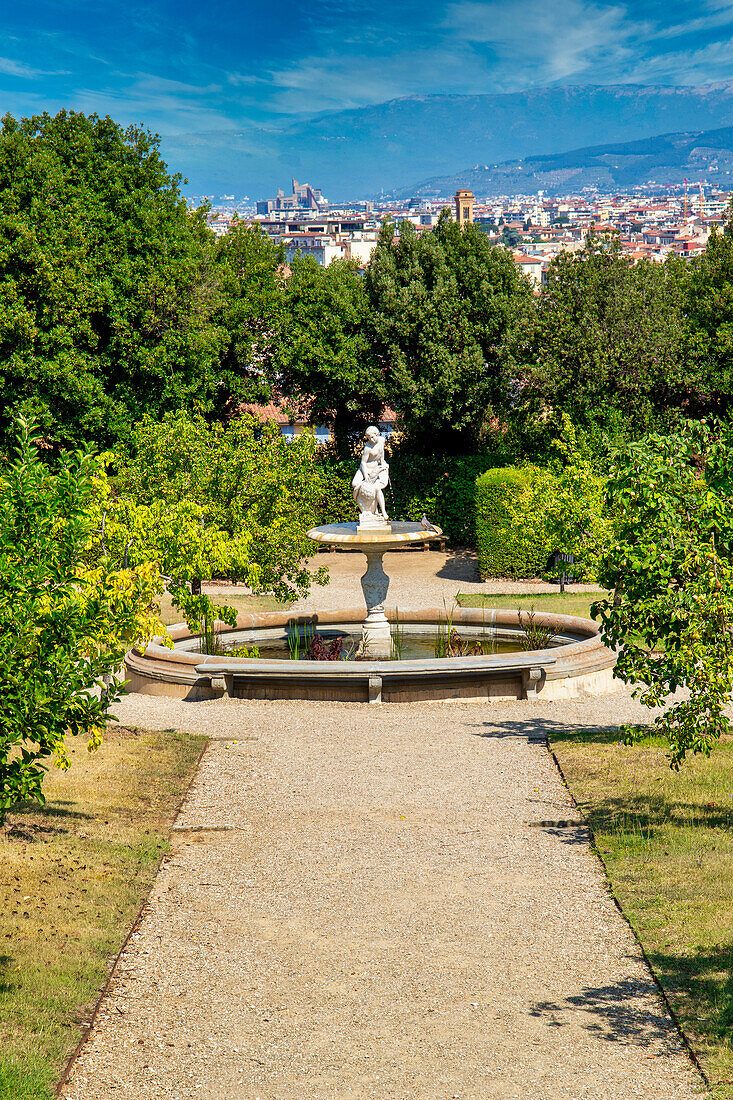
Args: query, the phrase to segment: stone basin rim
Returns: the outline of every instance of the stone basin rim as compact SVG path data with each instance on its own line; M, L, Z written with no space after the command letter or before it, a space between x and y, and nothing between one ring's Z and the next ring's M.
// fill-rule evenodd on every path
M316 542L335 545L348 544L355 547L368 546L378 546L388 549L392 546L400 546L406 543L418 543L442 538L443 534L442 530L436 526L431 530L424 528L421 523L414 521L392 521L389 529L360 530L356 522L342 523L322 525L311 529L307 532L307 537Z
M173 695L190 700L220 698L225 685L248 698L303 698L366 701L372 681L384 686L384 701L437 698L489 698L504 692L509 697L576 698L586 694L606 694L622 687L612 676L617 654L604 646L597 623L583 618L546 612L536 612L535 623L577 637L557 648L472 657L430 658L394 661L379 659L355 662L321 662L209 655L165 647L157 637L143 650L132 650L125 661L131 691ZM240 613L235 628L221 623L221 630L245 632L296 625L320 628L355 622L361 611L351 608L308 613L286 612ZM452 617L457 627L518 628L520 610L456 608ZM447 621L445 608L399 609L399 622L436 626ZM185 623L169 627L169 635L175 643L193 637ZM394 622L398 609L387 608L387 617Z

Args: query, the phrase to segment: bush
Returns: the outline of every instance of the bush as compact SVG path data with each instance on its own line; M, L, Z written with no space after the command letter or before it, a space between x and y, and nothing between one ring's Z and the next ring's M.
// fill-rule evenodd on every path
M352 522L357 519L357 510L354 501L351 483L358 464L358 458L350 462L340 460L331 452L317 454L315 466L319 477L319 491L316 505L317 521L318 525L335 523Z
M533 483L540 473L533 467L506 467L489 470L477 478L475 484L475 520L480 574L482 579L501 577L516 579L535 576L542 572L552 549L543 526L531 521L530 508L534 507Z
M393 451L390 461L390 472L393 483L388 491L388 511L399 519L420 520L423 514L443 529L446 536L455 543L466 546L476 546L475 505L476 477L497 464L497 460L490 454L476 455L448 456L441 454L430 456L417 456L409 450L398 446Z
M162 586L154 563L144 562L135 570L95 548L105 521L100 506L105 484L104 461L85 451L61 456L53 472L40 460L35 430L21 420L17 450L0 474L0 681L3 685L0 712L0 824L9 807L28 798L43 801L42 781L51 762L67 768L66 735L88 735L90 749L98 746L110 708L123 691L123 681L116 675L128 646L147 639L160 628L154 606Z
M526 542L548 545L550 553L557 550L572 554L575 562L570 570L577 580L593 583L597 581L599 562L612 539L614 519L606 500L607 475L598 471L587 446L580 445L574 425L565 413L562 434L556 441L557 456L549 468L535 468L528 492L519 499L516 523L522 525Z

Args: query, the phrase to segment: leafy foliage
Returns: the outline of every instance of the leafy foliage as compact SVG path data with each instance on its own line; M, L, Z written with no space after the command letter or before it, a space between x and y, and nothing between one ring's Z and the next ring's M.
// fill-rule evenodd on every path
M156 417L181 406L219 415L237 399L252 394L252 366L264 352L259 313L268 325L273 289L270 257L264 244L239 232L217 248L204 209L190 212L179 190L180 177L170 175L159 154L158 139L140 128L123 129L110 119L64 111L53 117L45 114L17 121L7 114L0 130L0 376L4 396L0 438L11 429L13 415L20 412L36 418L46 438L65 446L80 441L114 442L146 413ZM255 243L261 244L265 262L255 263Z
M535 469L527 494L517 501L516 522L523 525L530 543L549 546L550 553L556 550L572 554L576 561L569 570L579 579L589 582L597 580L600 559L612 540L613 518L606 501L607 478L599 472L588 447L582 445L568 414L563 414L562 433L556 441L557 456L551 466Z
M626 438L637 436L678 410L686 392L687 376L684 355L684 325L681 289L675 264L661 265L643 261L632 267L616 239L590 235L583 251L573 254L563 252L550 263L546 285L537 301L533 323L516 354L525 358L523 404L541 411L546 426L548 408L556 416L562 411L569 413L576 426Z
M35 430L22 421L16 452L0 474L0 680L3 685L3 704L0 710L0 818L16 802L29 799L43 800L42 783L50 760L67 767L66 735L88 735L90 749L97 746L111 707L123 689L123 682L115 674L129 645L149 638L160 627L153 608L161 587L157 570L148 560L131 569L112 554L97 552L105 478L102 460L84 451L63 455L54 473L39 459Z
M309 257L294 259L284 293L285 318L281 329L278 353L279 382L284 394L291 397L307 411L311 423L333 422L336 447L341 458L351 454L353 437L379 418L387 397L382 371L376 369L371 353L369 309L363 282L354 263L338 260L323 268Z
M313 551L305 532L314 524L320 482L311 472L316 439L307 431L288 444L273 424L263 426L248 416L234 419L226 427L178 412L167 415L160 424L146 417L133 431L126 452L120 455L120 469L115 485L117 500L111 501L107 539L118 549L127 545L130 562L159 561L174 601L192 628L213 632L215 618L233 625L237 611L200 593L201 578L224 578L249 585L255 592L270 593L283 600L306 594L312 579L302 560ZM317 579L323 583L326 575L321 570Z
M270 240L258 225L249 225L235 220L229 231L216 241L214 273L217 291L217 303L211 319L227 334L220 358L221 370L220 383L224 391L224 398L230 408L239 400L255 401L269 398L278 333L283 321L282 284L278 270L283 261L283 248ZM223 402L220 397L216 407L221 409Z
M424 514L441 528L447 537L464 546L476 546L476 478L490 468L500 464L501 460L492 454L464 455L417 455L406 442L393 448L390 460L390 471L395 483L389 488L394 514L401 519L419 521Z
M407 442L391 445L389 456L391 482L387 490L387 505L390 516L397 519L419 521L424 514L441 528L447 537L464 546L474 546L476 538L475 525L476 512L475 503L476 477L488 469L501 463L502 459L492 454L466 455L418 455ZM320 474L321 486L317 509L318 523L349 522L357 518L351 484L357 459L340 460L325 448L318 448L315 470Z
M731 729L727 709L733 682L733 430L730 425L687 422L672 436L653 435L630 445L616 459L610 472L609 497L619 514L618 533L602 565L600 581L615 591L615 597L594 605L606 643L619 648L616 675L626 682L641 685L636 691L643 703L653 708L663 704L669 694L685 687L690 696L673 702L652 726L669 740L671 764L676 768L688 752L709 754L713 742Z
M680 264L679 277L684 293L685 312L688 319L686 358L687 376L687 401L690 412L699 415L727 413L733 403L733 224L729 216L723 231L713 228L704 253L689 264Z
M544 569L551 547L543 529L530 521L534 497L532 485L539 472L533 467L508 467L489 470L476 480L476 526L479 569L482 579L493 577L523 578L536 576Z
M364 279L371 308L376 364L383 370L391 398L414 448L427 453L472 451L485 436L495 413L506 406L508 380L511 376L508 335L519 323L531 299L529 288L506 249L491 247L485 234L472 225L461 229L444 213L434 231L418 236L411 222L402 222L397 242L392 224L385 222Z

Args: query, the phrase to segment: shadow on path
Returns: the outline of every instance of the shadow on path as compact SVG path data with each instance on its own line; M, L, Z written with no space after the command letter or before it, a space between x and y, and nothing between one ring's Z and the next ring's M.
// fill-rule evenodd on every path
M461 551L449 552L449 556L440 569L436 572L436 576L444 579L477 583L481 581L478 566L478 560L474 551Z
M672 1023L656 993L652 983L627 978L616 982L595 987L588 987L562 1001L541 1001L530 1008L530 1015L544 1020L548 1027L557 1029L570 1025L569 1015L577 1021L577 1013L590 1014L591 1019L583 1019L580 1026L610 1042L646 1046L671 1037L674 1032ZM657 1003L650 1005L650 994Z
M584 722L580 720L569 723L556 719L529 716L518 720L485 721L476 723L466 723L467 727L475 729L475 736L498 738L520 738L532 741L544 741L551 737L555 740L571 738L579 734L585 739L604 743L620 740L618 725L599 726L597 721Z

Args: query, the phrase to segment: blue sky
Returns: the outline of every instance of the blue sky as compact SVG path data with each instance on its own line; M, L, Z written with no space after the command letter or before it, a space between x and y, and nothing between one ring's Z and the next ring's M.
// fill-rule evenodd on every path
M18 116L65 107L110 114L123 123L142 122L174 144L176 137L226 144L227 135L277 129L305 115L345 107L355 107L407 95L443 92L501 92L554 84L694 84L733 80L733 0L603 3L580 0L402 0L378 6L357 0L324 0L236 3L229 0L112 3L107 0L23 0L5 5L0 21L0 106Z

